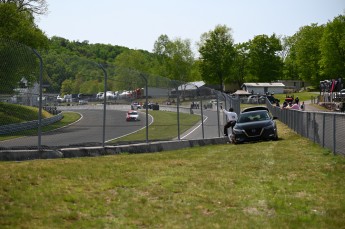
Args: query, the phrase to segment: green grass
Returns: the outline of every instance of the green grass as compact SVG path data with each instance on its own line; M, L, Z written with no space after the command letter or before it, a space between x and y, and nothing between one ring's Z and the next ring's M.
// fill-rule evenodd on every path
M0 228L343 228L345 224L345 158L333 155L328 151L297 135L278 121L280 140L265 142L236 145L229 144L190 148L168 152L141 154L125 154L101 157L28 161L20 162L0 162Z
M63 118L59 121L50 125L42 127L42 132L46 132L54 130L70 124L76 121L80 118L80 114L79 113L71 112L63 112ZM5 135L0 135L0 141L16 138L20 137L27 136L37 135L38 133L37 129L32 129L34 130L30 130L22 131Z
M153 111L149 111L149 114L153 116L154 120L153 124L149 126L149 140L155 139L166 140L170 140L177 137L177 117L176 112L160 111L155 111L151 110ZM194 126L197 122L201 121L201 117L198 115L193 115L184 113L180 113L180 134L186 131L190 128ZM143 129L135 133L115 140L109 143L113 143L123 141L142 141L146 139L146 129ZM142 119L146 117L141 116Z
M294 98L298 97L300 102L304 101L308 101L311 100L312 97L315 97L319 95L317 92L297 92L299 93L288 94L289 96L294 95ZM280 99L281 104L285 99L286 97L286 94L275 94L274 97L278 99Z
M0 125L5 125L14 123L18 123L28 121L37 120L38 118L38 108L34 107L27 106L14 104L4 103L0 102ZM44 110L42 110L42 116L43 118L47 118L52 116L51 114Z

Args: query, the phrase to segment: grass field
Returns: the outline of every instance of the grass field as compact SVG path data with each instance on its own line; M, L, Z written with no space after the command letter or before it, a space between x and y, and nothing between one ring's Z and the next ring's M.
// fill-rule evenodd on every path
M38 118L38 109L37 107L33 107L14 104L4 103L0 102L0 125L5 125L14 123L18 123L28 121L37 120ZM47 118L52 116L51 114L44 110L42 110L42 118Z
M177 136L178 127L177 126L177 117L175 112L149 110L149 114L153 116L154 120L153 124L149 126L149 139L171 140ZM197 115L193 115L185 113L180 113L180 134L186 131L192 127L201 120L201 116ZM136 141L141 140L141 141L146 139L146 129L142 129L142 130L130 135L114 140L108 143L113 143L121 141ZM146 117L141 116L142 119Z
M101 157L28 161L20 162L0 162L0 228L343 228L345 224L345 158L333 155L328 151L297 135L284 125L278 122L280 141L274 141L235 145L229 144L190 148L168 152L141 154L125 154Z
M42 132L46 132L63 127L72 123L76 121L80 118L80 114L73 112L64 112L63 114L63 118L59 121L50 125L42 127ZM20 137L27 136L37 135L38 133L37 129L32 129L34 130L30 130L22 131L18 132L4 135L0 135L0 141L16 138Z

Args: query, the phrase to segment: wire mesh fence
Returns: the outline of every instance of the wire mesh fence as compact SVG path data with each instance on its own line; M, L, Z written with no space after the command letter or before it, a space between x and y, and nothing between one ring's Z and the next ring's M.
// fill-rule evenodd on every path
M0 130L0 148L10 149L33 148L45 148L126 144L167 140L197 139L219 137L223 135L222 131L225 119L220 108L228 109L232 106L236 112L240 112L240 98L230 96L200 82L188 83L163 77L124 67L119 67L109 63L96 63L92 60L67 57L56 59L37 55L33 49L11 41L0 40L0 70L2 86L0 92L0 112L1 117ZM64 124L64 120L69 120L75 113L79 114L71 126ZM24 131L19 128L31 122L35 123ZM17 114L29 113L29 109L31 117ZM40 69L40 58L43 58L43 65ZM82 70L78 68L78 64L83 66ZM51 120L42 122L45 118Z
M329 149L336 154L340 154L345 155L345 143L343 139L345 139L345 113L329 112L309 112L296 110L282 109L278 107L274 106L269 102L266 103L273 115L292 129L299 134L309 139L323 147Z

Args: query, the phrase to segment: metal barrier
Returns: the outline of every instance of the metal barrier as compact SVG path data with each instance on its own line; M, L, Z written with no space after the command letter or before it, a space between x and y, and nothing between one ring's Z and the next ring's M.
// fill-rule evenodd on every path
M10 124L6 125L1 125L0 128L0 135L8 134L26 130L35 129L37 128L39 124L38 120L32 120L34 121L30 121L21 123ZM58 114L52 117L44 119L42 119L42 126L46 126L59 121L63 118L63 114L61 113Z
M0 90L0 101L22 105L39 107L40 113L43 108L54 114L59 110L76 110L88 112L93 118L73 130L61 131L56 134L35 133L19 141L11 140L0 143L1 147L21 147L37 145L39 150L41 144L48 146L52 144L66 146L65 139L78 138L73 144L81 145L91 143L104 145L108 141L118 136L117 132L122 132L127 135L131 133L136 129L146 129L145 137L140 136L134 141L154 141L163 139L153 139L149 135L149 121L148 106L153 103L154 110L171 110L176 112L176 123L167 124L163 122L159 125L164 125L177 127L176 134L178 141L183 133L181 126L192 129L195 125L186 126L179 115L183 113L201 115L200 122L202 135L198 135L198 138L215 137L221 137L225 118L221 112L220 105L225 109L234 108L235 112L240 113L240 101L238 97L232 97L200 82L187 83L141 72L136 70L112 65L108 63L101 65L85 58L79 60L75 57L69 57L56 63L52 58L41 58L35 50L20 44L6 41L0 39L0 49L7 51L0 54L0 63L5 63L10 60L10 64L0 64L0 71L16 78L20 83L20 87L13 90ZM68 69L72 71L76 69L77 63L83 64L82 70L68 73L72 75L77 75L81 78L73 86L71 81L66 81L64 85L76 91L63 97L58 95L55 82L50 79L48 72L54 72L49 67L55 67L61 71L61 75L67 73L64 69L65 65L74 64ZM10 124L1 126L5 133L11 133L26 129L39 128L48 123L40 117L40 120L19 124ZM140 110L146 116L139 122L135 123L117 122L123 118L129 109L133 108L139 104L146 108ZM85 138L80 135L88 132L92 128L94 136ZM99 93L81 91L95 86ZM20 79L24 75L30 75L30 79ZM64 66L56 66L63 62ZM12 86L18 82L11 82ZM36 58L40 57L40 63ZM60 119L63 115L57 115ZM60 74L55 72L55 76ZM8 77L3 80L11 79Z
M327 112L311 112L296 110L282 109L278 107L274 106L267 100L266 104L269 109L274 116L278 117L278 119L299 134L309 139L323 147L329 149L335 154L340 154L345 155L345 113Z

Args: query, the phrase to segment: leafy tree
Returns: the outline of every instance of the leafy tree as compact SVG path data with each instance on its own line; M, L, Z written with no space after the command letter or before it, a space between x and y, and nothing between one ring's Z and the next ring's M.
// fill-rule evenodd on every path
M22 77L24 77L30 82L37 81L38 72L38 60L31 48L35 48L46 47L47 39L41 30L38 29L34 23L31 15L27 12L18 12L15 5L11 3L0 3L0 79L2 83L0 86L0 91L9 93L14 91L12 90L17 87Z
M288 80L299 79L298 69L296 59L295 43L296 41L295 36L290 36L292 37L286 37L282 38L282 44L283 50L281 53L281 58L284 64L283 69L283 78Z
M161 35L155 43L153 52L158 56L158 62L163 66L160 70L161 75L169 77L170 79L182 81L187 82L192 79L191 74L191 69L194 63L194 55L191 49L191 43L189 39L183 40L181 38L177 38L171 41L167 35Z
M301 27L297 33L293 35L295 40L294 46L292 55L294 55L296 60L297 69L300 79L301 79L307 82L311 82L314 86L318 86L319 82L322 78L320 71L320 67L319 63L321 59L320 44L323 34L324 26L319 26L316 24L312 24L308 26Z
M61 94L65 95L66 94L71 94L73 93L74 85L72 80L68 79L66 79L66 80L62 82L61 90Z
M47 0L0 0L0 4L3 3L8 3L15 4L19 12L28 12L32 15L36 14L39 15L43 15L47 13L48 9L48 5L46 1Z
M200 65L201 75L203 80L208 83L214 84L219 83L221 90L223 90L223 86L226 79L230 79L231 75L230 72L234 57L235 56L233 40L231 33L231 29L223 25L217 25L214 30L203 34L200 41L199 45L200 61L201 59Z
M320 63L324 77L328 76L332 78L345 78L345 15L340 15L332 20L334 21L329 21L325 27L320 43L321 57Z
M280 58L277 54L277 52L282 50L282 47L278 38L274 34L269 37L266 35L261 35L255 36L253 40L249 41L249 69L251 76L251 80L255 82L270 82L280 78L282 69L282 62Z
M234 62L231 69L231 75L234 76L230 79L229 83L235 83L240 87L245 82L245 78L248 74L249 50L249 42L245 42L235 45L235 55Z
M0 38L16 41L20 43L24 44L32 48L38 49L39 48L46 48L48 44L48 40L44 33L35 25L34 20L32 16L29 12L21 12L17 11L16 6L11 3L5 4L0 2L0 22L1 20L0 29Z

